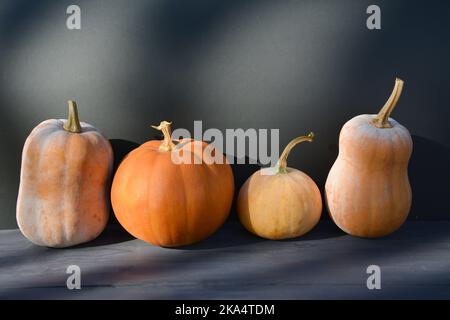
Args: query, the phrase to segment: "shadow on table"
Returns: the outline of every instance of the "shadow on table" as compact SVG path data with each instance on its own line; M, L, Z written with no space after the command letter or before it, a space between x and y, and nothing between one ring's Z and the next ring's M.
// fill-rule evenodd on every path
M225 248L250 245L258 243L265 241L264 239L257 237L251 234L244 229L237 220L238 219L229 218L225 223L218 231L208 238L204 240L194 244L177 248L172 248L175 250L204 250Z
M301 297L318 298L322 297L361 298L376 298L384 297L401 298L407 296L423 297L422 291L433 296L433 290L443 290L448 283L448 263L442 263L432 270L419 272L420 266L415 258L437 253L435 248L443 247L450 237L447 224L432 222L407 222L405 226L391 236L373 240L347 237L306 246L293 247L270 241L266 241L245 233L238 224L224 226L225 235L230 228L242 236L240 240L231 240L223 244L224 234L219 233L190 249L202 249L261 243L250 248L241 247L230 250L178 250L152 249L135 251L123 248L116 252L121 258L118 262L109 264L101 263L83 273L84 290L75 294L65 287L65 274L50 273L27 282L27 288L34 288L35 292L24 289L0 289L0 299L33 298L47 299L120 297L122 290L113 288L124 283L129 284L126 298L186 299L243 297L264 298L284 298L293 299ZM364 289L367 278L366 267L372 264L379 264L382 268L389 266L389 273L400 273L402 278L377 293ZM325 235L334 234L333 225L321 222L317 230L308 235L312 239L323 239L322 230ZM204 276L198 278L199 269L204 270ZM165 285L161 285L168 279L176 279ZM440 286L435 285L440 278L444 281ZM305 238L299 238L297 243L302 243ZM242 267L236 269L236 263ZM417 283L423 283L418 288Z
M338 227L330 220L320 220L316 227L312 230L306 234L300 237L292 239L282 240L280 241L287 242L294 242L311 241L336 238L348 235Z
M275 243L275 241L262 238L251 233L244 228L236 218L236 220L230 218L220 230L210 237L198 243L192 245L174 249L179 250L201 250L218 249L232 247L251 245L266 242L270 242ZM318 225L311 231L305 235L297 238L278 241L281 242L299 242L319 240L339 237L347 235L332 223L328 221L320 221Z
M446 259L439 252L438 248L446 244L450 239L448 224L441 224L437 222L420 222L410 221L393 234L382 238L374 239L366 239L348 236L342 242L337 238L335 242L319 246L317 251L308 251L304 258L286 260L286 263L274 261L264 266L264 272L256 273L242 273L233 275L223 282L240 283L243 287L247 282L250 286L255 283L261 285L271 281L266 275L276 274L278 283L299 283L299 287L306 291L309 287L305 284L312 282L310 288L314 288L314 283L322 284L315 289L322 287L324 282L331 290L335 291L334 298L340 297L348 299L356 298L367 299L388 298L392 299L413 298L421 298L435 294L441 296L443 291L449 288L448 275L450 263L445 263ZM366 289L365 285L368 275L365 268L373 264L379 265L383 270L389 266L389 276L399 275L395 282L389 284L389 288L376 292ZM310 296L305 292L300 292L303 297L314 298L332 297L329 293L318 290L312 290ZM284 298L293 299L302 297L296 293L285 296L282 287L279 293L275 289L271 298L279 298L284 294ZM428 260L435 270L421 269L421 264ZM442 261L436 265L436 261ZM429 258L424 260L424 256Z
M76 249L89 248L116 244L136 239L131 235L119 225L107 225L106 229L95 239L89 242L85 243L72 247L65 249Z

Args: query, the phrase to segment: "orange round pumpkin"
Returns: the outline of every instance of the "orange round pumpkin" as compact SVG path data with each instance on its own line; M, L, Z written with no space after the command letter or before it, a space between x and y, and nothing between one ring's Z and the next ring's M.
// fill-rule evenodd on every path
M199 241L213 234L224 222L228 216L232 203L234 188L234 181L232 171L224 156L213 149L207 143L190 139L172 140L170 129L171 123L164 121L156 128L164 133L164 141L148 141L128 154L119 167L115 175L112 186L111 197L114 212L121 225L130 233L137 238L158 246L169 247L188 245ZM189 161L176 161L178 156ZM213 161L218 157L223 160Z
M33 129L26 141L23 150L20 183L17 205L17 221L20 229L24 236L37 245L52 247L68 247L89 241L97 237L105 228L109 215L109 187L113 162L113 153L110 143L99 131L89 124L79 121L75 102L69 100L69 120L46 120Z

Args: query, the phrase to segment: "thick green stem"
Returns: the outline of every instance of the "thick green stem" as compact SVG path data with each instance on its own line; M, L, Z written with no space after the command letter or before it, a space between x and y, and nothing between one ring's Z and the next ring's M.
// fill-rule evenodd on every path
M159 148L161 152L162 151L171 151L172 149L176 147L176 146L173 142L171 136L171 126L172 122L164 121L162 121L159 126L153 126L151 127L162 132L164 137L164 139Z
M395 82L395 85L392 93L388 100L378 114L372 121L373 125L379 128L392 128L392 124L389 122L389 118L397 103L401 95L404 83L401 79L397 78Z
M305 136L301 136L294 139L286 146L277 163L276 168L278 174L283 174L287 173L287 159L292 149L298 144L306 141L311 142L313 141L314 137L314 133L312 132Z
M69 110L68 119L65 123L63 127L66 131L73 133L81 133L82 130L78 115L77 105L75 101L70 100L68 103Z

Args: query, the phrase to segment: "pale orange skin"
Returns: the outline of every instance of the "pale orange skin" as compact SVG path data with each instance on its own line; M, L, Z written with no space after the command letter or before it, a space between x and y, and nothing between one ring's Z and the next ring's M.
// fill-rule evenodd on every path
M241 188L238 198L237 207L240 221L247 230L263 238L274 240L288 239L298 237L303 235L310 231L316 225L320 219L322 208L322 200L319 188L311 178L301 171L291 168L287 168L287 173L283 174L277 174L273 172L276 168L269 168L258 171L251 176Z
M347 122L341 130L339 146L339 155L328 176L325 189L327 206L331 216L336 224L344 231L355 236L372 238L385 236L397 230L405 221L410 211L412 195L407 169L413 146L411 137L407 129L394 120L389 118L392 128L377 128L371 122L375 115L360 115Z
M109 215L109 187L113 162L113 155L110 143L95 128L88 124L81 123L82 133L70 133L63 129L64 120L47 120L38 125L31 133L27 139L23 148L21 174L19 191L17 203L17 221L20 229L24 236L37 245L60 248L72 246L90 241L98 236L105 228Z
M175 164L172 160L170 151L159 151L162 141L149 141L131 152L120 165L114 177L111 194L111 198L114 212L121 225L130 233L137 238L157 246L170 247L189 245L204 239L213 234L225 221L228 217L232 202L234 189L234 181L231 168L227 163L219 164L207 164L203 161L199 164ZM201 157L201 151L192 149L193 144L190 140L181 140L179 145L184 145L183 150L191 152L194 157ZM201 142L201 150L208 146L205 142Z

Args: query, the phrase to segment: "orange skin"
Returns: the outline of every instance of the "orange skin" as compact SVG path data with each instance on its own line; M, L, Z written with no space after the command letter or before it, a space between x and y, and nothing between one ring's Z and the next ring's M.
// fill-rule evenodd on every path
M413 146L411 137L407 129L393 119L389 119L393 127L380 129L372 125L373 115L361 115L352 119L345 124L340 134L339 155L328 176L325 188L327 207L335 223L344 231L355 236L372 238L385 236L395 231L403 224L407 217L411 206L412 194L409 182L407 169Z
M88 124L81 123L82 133L70 133L63 129L64 120L47 120L38 125L29 136L24 146L22 158L21 178L17 203L17 221L21 231L29 240L38 245L58 248L71 246L89 241L97 237L105 228L109 215L109 202L107 189L109 185L113 160L112 150L108 140L103 137L95 128Z
M204 162L200 164L175 164L172 160L172 151L160 151L161 141L149 141L131 152L120 165L115 175L112 187L111 198L114 211L118 220L127 231L137 238L155 245L166 247L173 247L187 245L197 242L213 234L227 219L232 202L234 189L234 181L231 169L227 163L219 164L208 164ZM177 142L184 152L188 152L192 156L198 158L209 144L184 139ZM202 148L195 149L193 145L200 145Z

